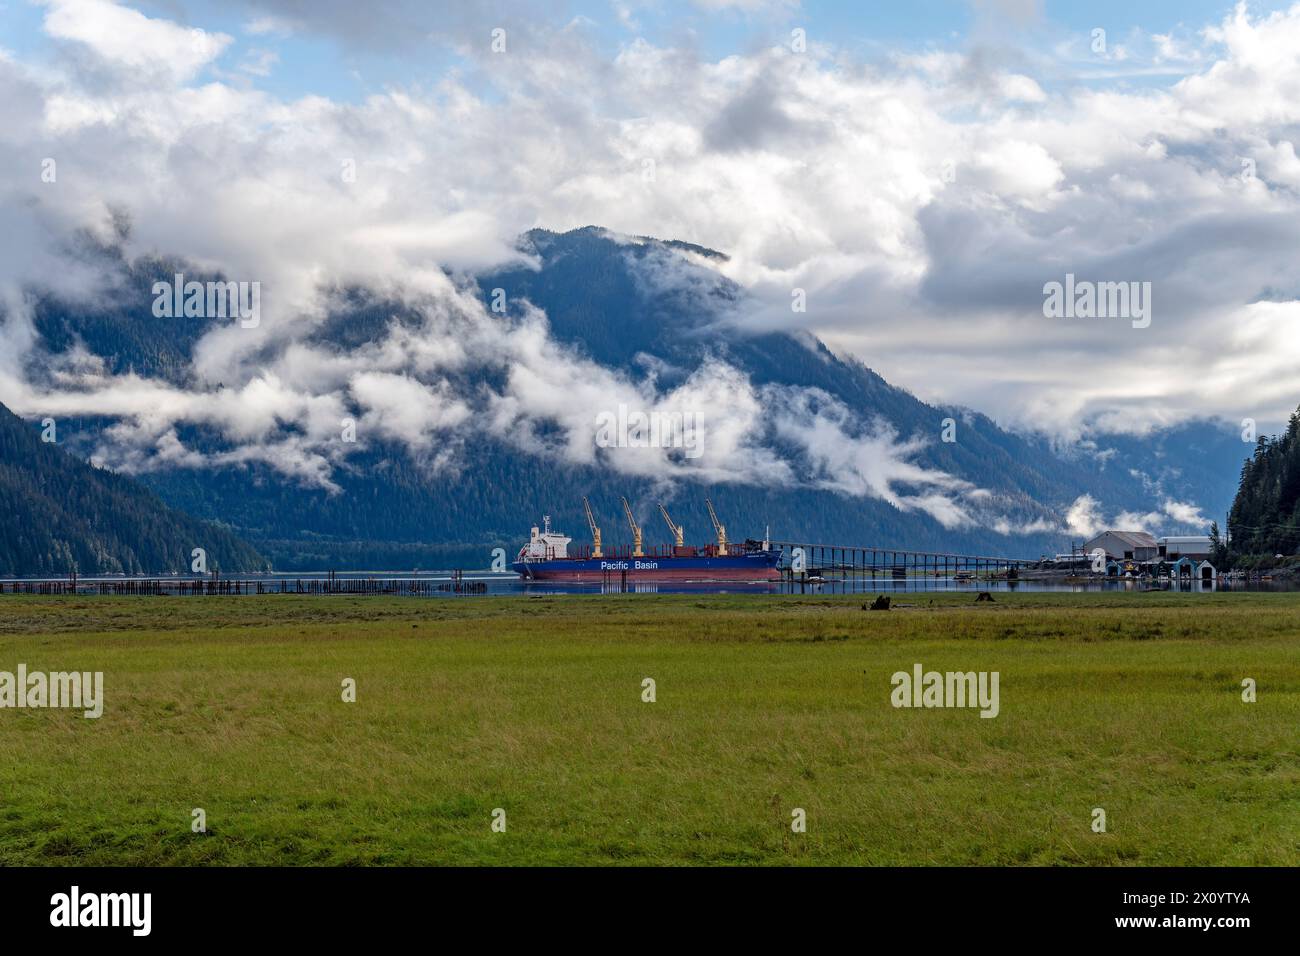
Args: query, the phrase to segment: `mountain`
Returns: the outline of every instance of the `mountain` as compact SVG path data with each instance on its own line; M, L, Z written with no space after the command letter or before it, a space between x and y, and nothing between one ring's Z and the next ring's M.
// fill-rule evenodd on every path
M606 366L631 367L644 355L685 374L714 352L746 372L752 382L824 391L864 417L884 419L902 436L922 441L915 462L1009 496L1040 518L1043 512L1035 504L1059 514L1085 493L1106 504L1110 514L1146 514L1163 501L1198 502L1212 515L1223 513L1232 495L1243 447L1236 432L1223 423L1201 420L1139 436L1101 433L1078 445L1059 447L1042 434L1006 431L976 410L952 406L932 406L891 384L858 360L834 355L815 339L787 333L748 335L735 327L697 321L709 303L742 303L743 290L704 268L695 268L682 283L647 287L646 275L662 275L667 251L706 259L725 258L721 253L682 243L620 243L595 226L560 234L537 229L524 236L524 247L540 256L540 269L521 268L479 278L481 289L504 288L545 310L554 337ZM956 442L937 441L944 418L959 422ZM1000 551L997 540L978 533L965 536ZM670 387L675 379L661 374L660 383Z
M928 405L852 358L837 356L808 334L744 330L745 292L716 270L724 254L684 243L617 236L591 226L561 234L538 229L521 236L519 264L461 280L472 294L517 332L510 347L530 342L537 309L544 313L547 343L532 367L446 361L435 390L443 406L474 401L455 427L404 436L395 425L406 410L401 401L355 445L312 448L310 465L328 469L327 484L287 476L274 462L303 445L302 425L285 426L279 446L250 456L212 424L180 423L174 444L205 460L205 467L175 465L176 455L126 459L168 505L231 527L283 570L484 567L497 546L513 553L544 511L579 542L586 537L581 496L590 496L609 545L631 540L621 518L621 494L632 500L649 545L671 543L653 503L662 498L695 542L709 538L703 499L711 498L734 538L761 536L768 526L774 539L1032 557L1069 547L1063 516L1081 510L1094 523L1160 522L1159 532L1201 531L1228 506L1241 453L1236 434L1214 422L1192 422L1144 436L1097 435L1067 446L1039 434L1010 431L971 409ZM101 250L107 270L117 272L117 295L93 310L41 295L33 311L34 326L50 356L28 366L33 378L66 364L157 380L218 404L225 385L201 384L194 372L196 350L213 321L160 319L150 313L150 283L178 272L205 280L182 262L161 258L129 260L112 248ZM606 451L592 461L566 452L560 418L586 395L602 395L593 380L661 395L681 390L706 398L705 422L724 438L743 414L750 438L710 471L632 469ZM403 351L450 353L482 330L472 325L431 332L417 306L351 287L335 291L327 315L303 332L298 345L317 351L312 368L369 360L379 369L393 359L379 344L400 341ZM113 449L122 440L113 417L61 419L59 435L87 456ZM735 393L708 388L715 378L741 383ZM555 382L534 382L562 358ZM388 376L380 392L404 384ZM498 423L504 413L532 416ZM942 440L947 419L955 441Z
M257 552L227 529L191 517L165 505L156 495L128 478L85 464L39 436L41 431L17 418L9 409L0 404L0 576L81 574L190 572L193 548L205 548L209 570L243 571L264 569L266 563Z

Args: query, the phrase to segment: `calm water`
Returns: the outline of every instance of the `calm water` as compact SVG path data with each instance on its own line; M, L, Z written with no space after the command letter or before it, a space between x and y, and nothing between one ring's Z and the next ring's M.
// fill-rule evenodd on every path
M926 592L1137 592L1147 590L1147 585L1131 579L1107 579L1080 583L1028 580L1009 582L1004 580L975 582L947 577L910 577L897 579L883 576L807 583L793 582L746 583L726 582L696 584L677 582L628 584L626 593L695 594L749 593L754 594L908 594ZM465 573L461 581L485 586L488 595L565 594L620 593L620 585L522 582L515 574ZM342 572L334 574L334 580L417 581L448 585L448 590L430 592L431 597L467 597L450 589L454 580L452 572L401 573L393 572ZM1159 589L1192 593L1219 591L1297 591L1296 582L1212 582L1187 581L1166 583ZM231 576L233 581L264 582L268 589L279 587L282 581L291 589L295 582L325 582L331 578L327 573L281 573ZM121 582L130 578L109 576L80 578L78 582L89 589L100 582ZM195 579L189 577L161 578L153 577L138 579L188 582Z
M1142 592L1148 587L1136 581L1111 580L1076 584L1040 581L990 581L977 583L946 578L920 578L894 579L879 577L874 581L870 579L830 580L823 582L801 584L796 582L688 584L678 582L628 584L627 593L676 593L833 594L909 594L927 592L967 592L973 595L979 592ZM490 583L491 593L618 593L621 588L565 583L542 584L538 583L523 584L517 581ZM1189 593L1209 593L1215 591L1288 591L1297 589L1294 584L1277 582L1235 582L1231 585L1216 583L1184 582L1170 583L1158 589Z

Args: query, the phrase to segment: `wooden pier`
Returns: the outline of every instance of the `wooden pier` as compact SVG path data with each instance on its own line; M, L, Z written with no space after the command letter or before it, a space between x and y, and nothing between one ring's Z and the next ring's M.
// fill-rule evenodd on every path
M488 590L486 581L465 581L462 572L456 571L450 579L404 578L344 578L332 573L324 577L263 579L162 577L88 581L76 578L0 582L0 594L61 595L90 594L144 596L199 596L285 594L314 595L359 595L430 596L441 594L485 594Z
M1037 559L1013 559L1003 557L869 547L819 544L773 540L770 546L784 550L783 571L786 581L817 580L869 580L873 579L902 580L913 578L988 580L1016 580L1021 569L1038 563ZM797 555L802 555L802 568L798 568Z
M462 571L454 571L450 578L344 577L333 572L296 578L154 577L85 580L74 576L58 579L0 581L0 594L59 595L202 596L288 594L311 595L360 595L431 596L442 594L488 594L487 580L466 580ZM770 546L783 551L781 584L801 589L811 585L858 589L865 583L908 581L923 590L928 584L941 588L944 580L961 582L1016 581L1021 569L1037 564L1038 560L860 546L773 541ZM601 580L601 591L611 593L648 589L646 582L637 582L626 572L606 571Z

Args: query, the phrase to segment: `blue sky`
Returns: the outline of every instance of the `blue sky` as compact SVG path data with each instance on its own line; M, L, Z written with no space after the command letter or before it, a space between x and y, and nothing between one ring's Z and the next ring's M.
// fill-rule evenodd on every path
M806 0L802 3L754 0L557 0L491 3L468 15L461 4L422 4L394 19L392 35L363 38L332 18L322 5L254 0L243 2L146 2L134 5L145 14L233 37L231 47L204 73L207 79L237 80L287 99L312 94L351 103L391 87L428 87L464 63L452 47L467 36L487 36L494 23L506 24L513 43L526 43L531 27L557 28L574 22L611 56L639 37L657 46L689 47L713 61L789 41L791 29L804 28L810 43L827 44L862 63L904 51L967 51L978 46L1049 58L1062 42L1085 42L1094 28L1105 28L1110 43L1131 47L1134 66L1145 62L1143 40L1160 33L1193 40L1204 26L1220 23L1234 8L1232 0L1152 0L1138 4L1125 0L1093 0L1089 3L1025 0L920 0L864 3L859 0ZM0 5L0 46L37 63L54 55L54 49L40 27L47 8L37 0L4 0ZM1179 70L1156 71L1119 78L1125 86L1158 85L1178 79ZM1043 80L1047 89L1062 82L1097 83L1086 71L1066 69ZM1251 2L1247 7L1255 14L1287 8L1285 3ZM439 11L461 8L453 23ZM310 10L305 20L283 10ZM1101 82L1118 81L1110 72ZM274 19L282 28L266 28Z

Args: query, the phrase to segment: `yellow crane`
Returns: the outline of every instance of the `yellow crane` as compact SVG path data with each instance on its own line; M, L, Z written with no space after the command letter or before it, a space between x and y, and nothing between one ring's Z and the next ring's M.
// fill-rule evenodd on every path
M601 542L601 533L600 529L597 525L591 508L587 499L584 495L583 500L585 513L587 518L593 539L593 548L592 557L597 558L602 557Z
M636 524L629 504L626 498L621 499L626 518L632 531L634 543L633 557L643 557L642 542L642 532L640 527Z
M714 527L718 542L718 552L720 556L725 556L728 552L726 529L719 521L713 506L710 500L706 498L706 504L710 519Z
M674 537L676 547L680 548L684 547L684 531L683 527L674 523L662 503L659 503L658 507L663 517Z

